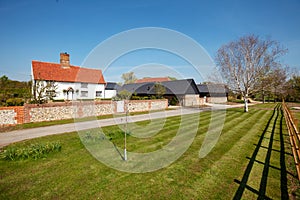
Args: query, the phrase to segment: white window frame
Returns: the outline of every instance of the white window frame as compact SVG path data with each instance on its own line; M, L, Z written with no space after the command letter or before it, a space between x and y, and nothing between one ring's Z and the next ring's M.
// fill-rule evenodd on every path
M81 83L81 88L88 88L88 83Z
M103 91L96 91L96 97L102 97ZM99 94L100 94L100 95L99 96Z
M88 91L81 91L80 93L80 97L88 97Z

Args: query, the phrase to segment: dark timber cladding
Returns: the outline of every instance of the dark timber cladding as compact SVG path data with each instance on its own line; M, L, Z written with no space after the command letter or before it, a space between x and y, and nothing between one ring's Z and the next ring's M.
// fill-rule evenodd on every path
M165 87L166 90L165 95L184 95L191 94L198 95L199 91L193 79L185 79L181 80L168 81L162 82L157 84L160 84ZM156 94L154 86L158 83L152 82L147 82L149 83L140 83L126 84L117 90L119 91L126 90L132 93L132 94L141 95L154 95Z
M228 95L228 88L226 88L226 86L222 84L198 84L197 86L200 93L200 97L205 97L203 96L210 97L227 97Z
M114 82L107 82L105 88L105 90L118 90L121 86Z

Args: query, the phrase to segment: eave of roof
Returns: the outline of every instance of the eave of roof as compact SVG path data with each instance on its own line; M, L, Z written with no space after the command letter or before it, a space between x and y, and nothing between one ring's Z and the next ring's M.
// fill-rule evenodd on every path
M36 80L46 80L60 82L77 82L86 83L105 84L105 81L101 70L97 69L81 68L83 67L75 66L65 67L61 67L61 64L45 62L37 61L32 61L32 67L33 79Z
M165 95L176 95L195 94L199 94L199 91L193 79L181 79L183 80L178 80L161 82L160 84L164 86L166 89ZM125 84L117 91L126 90L132 93L143 94L153 95L155 94L154 85L157 83L153 82L149 82L145 83L141 83Z
M199 93L210 93L214 94L212 93L221 94L228 93L228 89L226 88L224 84L198 84L197 86L199 91L201 92Z
M155 82L161 82L170 81L170 78L166 77L155 77L151 78L144 78L136 80L135 83L140 83Z

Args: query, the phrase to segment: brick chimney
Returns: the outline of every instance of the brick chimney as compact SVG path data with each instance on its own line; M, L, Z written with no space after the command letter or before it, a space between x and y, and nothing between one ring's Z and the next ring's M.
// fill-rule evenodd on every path
M70 66L70 58L68 57L70 57L68 53L64 52L66 53L60 53L60 63L62 68L69 68Z

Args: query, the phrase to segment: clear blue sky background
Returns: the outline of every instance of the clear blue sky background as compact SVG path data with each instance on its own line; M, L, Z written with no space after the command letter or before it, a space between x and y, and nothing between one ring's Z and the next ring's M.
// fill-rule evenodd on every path
M7 75L10 79L23 80L29 80L31 71L31 60L38 60L52 62L59 62L59 52L68 52L71 56L71 64L80 66L92 49L105 40L115 34L130 29L144 27L161 27L175 30L187 35L195 40L204 47L209 54L214 57L219 47L242 36L252 33L264 37L271 37L271 39L276 40L289 49L289 53L282 59L284 63L300 71L300 0L276 0L272 1L262 0L245 1L241 0L208 1L194 0L172 0L110 0L104 1L80 0L0 0L0 76ZM167 55L144 54L140 56L129 56L127 60L116 62L120 67L117 74L104 74L107 81L116 81L122 72L130 69L123 66L132 67L153 62L160 63L161 60L166 59L169 66L183 65L176 59L169 59ZM186 71L185 77L192 77L194 73ZM92 66L96 69L100 66Z

